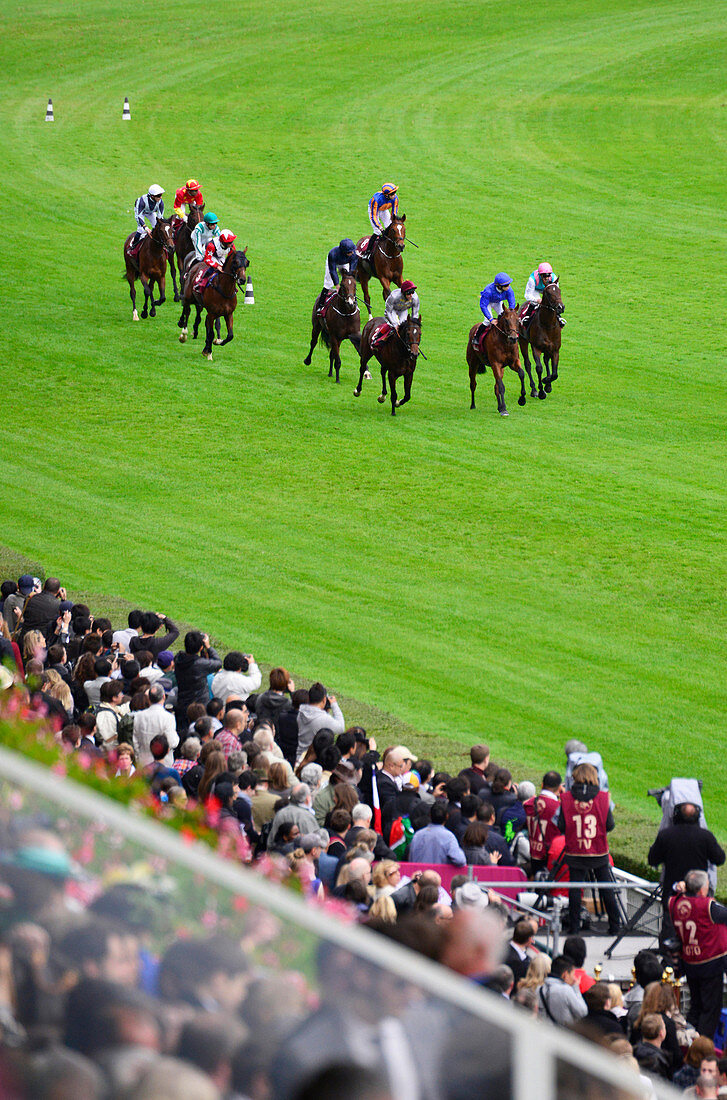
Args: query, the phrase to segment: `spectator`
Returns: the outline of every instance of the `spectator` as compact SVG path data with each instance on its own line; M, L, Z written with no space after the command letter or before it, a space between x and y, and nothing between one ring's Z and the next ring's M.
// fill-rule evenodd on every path
M295 685L287 670L281 667L272 668L269 674L269 689L256 697L255 704L255 712L258 722L266 721L276 724L282 712L290 709L292 705L290 696L295 690Z
M663 1020L665 1028L665 1036L661 1048L669 1062L669 1077L681 1067L683 1061L677 1029L674 1017L678 1011L673 989L669 984L661 981L656 981L649 984L644 992L642 1007L632 1029L631 1040L634 1045L642 1038L642 1022L646 1015L659 1015Z
M699 1036L691 1042L685 1057L683 1066L673 1074L673 1083L675 1087L684 1090L695 1086L701 1071L703 1061L715 1057L715 1047L712 1039L704 1036Z
M134 655L140 651L148 651L155 657L160 653L170 648L179 636L179 629L172 621L165 616L151 612L144 612L141 617L140 635L130 637L128 648L129 652ZM166 633L160 637L155 636L163 625Z
M386 755L382 769L376 771L375 780L377 787L380 807L383 812L387 803L399 794L399 788L398 781L404 770L405 753L400 749L393 749Z
M175 657L175 671L177 679L177 724L180 729L184 728L187 707L192 703L200 703L205 706L210 697L207 677L221 668L221 662L216 651L210 645L208 635L199 631L190 631L185 636L184 651Z
M431 809L431 824L417 832L412 839L409 852L409 859L416 863L436 864L453 863L459 866L467 865L465 855L454 836L446 827L449 812L446 806L436 802Z
M241 746L241 738L246 729L248 717L247 708L243 705L242 709L236 709L228 710L224 716L222 728L215 735L215 739L221 746L227 760L232 752L239 751Z
M277 831L283 822L294 822L298 825L301 836L317 833L318 825L312 811L312 800L310 790L306 784L296 784L291 791L289 804L283 807L275 813L268 841L268 849L275 843Z
M571 881L577 881L592 875L597 881L609 883L613 881L610 866L607 834L614 826L609 793L598 788L598 774L593 764L583 763L574 768L572 789L563 793L556 823L565 834L565 855ZM608 916L610 934L617 934L621 926L615 897L611 889L602 892L602 900ZM571 934L577 934L580 928L581 889L570 889L569 894L569 929Z
M353 799L350 809L359 801L358 795L355 790L356 770L352 762L345 760L340 760L331 775L328 785L320 790L314 798L313 805L315 817L320 826L324 826L326 818L334 806L335 794L339 784L350 787Z
M485 845L486 849L490 854L492 862L499 862L501 866L513 866L513 861L508 844L495 827L495 809L491 803L482 803L477 812L478 819L489 828Z
M633 1047L633 1054L641 1069L649 1076L659 1078L670 1079L669 1057L660 1049L666 1036L666 1028L660 1015L648 1014L643 1017L641 1025L642 1039Z
M530 959L527 971L524 978L521 979L517 986L518 990L523 989L531 989L537 993L551 972L551 960L549 956L542 951Z
M576 976L580 992L584 995L596 980L583 969L587 953L585 940L581 936L573 935L567 937L563 945L562 954L574 962Z
M10 634L14 633L18 626L24 606L33 589L33 577L27 574L23 574L16 585L12 582L2 582L6 592L3 597L3 615Z
M461 770L460 775L468 781L471 793L489 801L491 794L491 788L485 776L485 770L490 760L490 751L488 746L484 744L472 745L468 753L470 753L471 767Z
M94 662L93 666L94 670L94 678L84 682L83 687L88 704L93 707L98 708L100 704L100 686L110 680L112 671L114 666L107 658L97 658Z
M343 733L345 729L345 721L335 696L329 696L321 682L315 682L309 689L309 702L300 706L298 714L298 740L297 755L298 759L302 758L311 744L316 733L322 729L330 730L335 734Z
M109 680L101 685L99 706L96 715L96 726L99 738L106 749L114 747L118 744L119 730L122 718L130 713L129 703L124 701L123 685L120 680Z
M584 998L588 1011L585 1022L597 1032L606 1035L615 1035L620 1038L625 1038L625 1033L617 1017L612 1010L612 997L609 985L604 982L597 982L585 993Z
M690 1006L686 1020L702 1034L711 1038L715 1033L721 1010L723 978L727 956L727 909L709 897L709 877L703 870L689 870L683 883L675 884L675 893L669 902L669 912L680 941L680 951L690 993Z
M113 632L112 637L112 644L123 652L128 652L130 649L130 643L132 638L138 637L141 628L143 613L141 610L135 609L129 612L127 620L129 627Z
M173 766L181 777L196 764L202 747L199 738L190 735L182 744L178 746L178 755L175 756Z
M553 960L550 973L540 990L540 1001L542 1013L555 1023L565 1025L574 1023L586 1016L588 1009L578 988L574 964L571 960L561 955Z
M168 767L173 767L173 751L180 742L173 716L164 707L165 695L162 686L155 684L148 689L149 708L136 712L134 719L133 744L137 761L140 767L144 767L151 762L151 739L161 733L167 738L168 752L163 762Z
M495 809L496 821L501 812L504 808L513 804L516 800L517 796L513 786L512 777L508 769L504 768L499 768L492 783L492 794L489 800Z
M534 939L535 931L532 923L528 920L519 920L514 927L512 937L504 960L513 972L516 986L520 980L525 978L528 971L530 960L529 951L534 948Z
M44 638L48 638L59 615L59 605L61 600L65 600L66 594L58 578L50 577L45 582L42 592L30 596L24 608L20 622L20 630L23 637L29 630L38 630Z
M256 692L261 685L262 675L252 654L244 654L238 651L231 651L224 658L222 668L213 678L211 686L212 695L226 702L229 696L245 701L252 692Z

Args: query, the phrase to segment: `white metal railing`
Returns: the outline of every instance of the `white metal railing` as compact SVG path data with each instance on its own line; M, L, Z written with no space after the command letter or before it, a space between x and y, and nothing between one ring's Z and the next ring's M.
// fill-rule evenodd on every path
M21 789L31 805L34 798L88 823L101 823L121 838L140 847L149 857L162 857L182 873L191 872L236 897L241 897L298 929L345 950L389 974L398 976L409 988L417 987L428 1002L433 998L459 1009L511 1042L512 1100L555 1100L572 1094L557 1086L564 1069L580 1075L584 1096L588 1091L586 1077L599 1083L599 1096L605 1100L645 1096L640 1079L614 1057L575 1034L540 1021L454 973L357 924L348 924L305 902L285 888L268 880L260 873L219 857L200 841L187 842L173 830L94 792L0 746L0 781ZM658 1095L666 1098L678 1095L667 1087L657 1086Z

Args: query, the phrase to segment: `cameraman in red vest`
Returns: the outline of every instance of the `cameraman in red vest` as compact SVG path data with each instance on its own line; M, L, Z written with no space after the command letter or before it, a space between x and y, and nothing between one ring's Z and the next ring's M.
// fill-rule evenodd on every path
M704 870L690 870L683 881L674 885L675 894L669 901L669 913L681 944L680 952L690 993L691 1003L686 1020L704 1036L713 1038L719 1020L722 1004L723 976L727 959L727 909L709 897L709 876Z
M522 804L525 811L530 845L531 871L533 875L547 867L549 850L554 839L561 834L553 821L560 808L560 794L562 787L562 776L556 771L550 771L543 777L541 794L527 800Z
M612 882L607 833L615 827L609 792L600 790L597 770L592 764L580 763L573 769L571 790L562 792L560 813L556 816L556 823L565 836L564 850L571 881L585 880L590 873L599 882ZM608 918L610 935L618 934L620 924L618 908L613 890L602 891L602 897ZM570 889L569 894L569 931L572 936L580 931L581 889Z

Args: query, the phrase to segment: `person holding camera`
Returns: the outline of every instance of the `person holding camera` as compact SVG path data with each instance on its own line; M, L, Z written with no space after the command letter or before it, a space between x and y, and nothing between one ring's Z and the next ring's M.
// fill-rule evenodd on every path
M319 730L326 729L331 731L335 734L343 733L345 729L344 717L334 695L328 694L322 683L314 682L309 689L309 702L300 706L298 713L298 744L297 755L300 760L312 742L315 735Z
M682 881L690 870L708 871L710 862L718 867L725 863L725 853L712 832L700 826L700 808L691 802L675 805L672 824L660 830L648 853L648 863L655 868L664 863L662 886L662 899L663 915L661 941L674 936L674 931L669 915L669 905L675 883Z
M231 651L224 658L222 670L214 676L211 686L212 696L226 702L228 697L238 698L244 701L252 692L256 692L261 687L262 675L252 654L244 654L238 651Z
M223 665L216 651L210 644L209 635L195 630L187 633L184 640L184 652L179 653L175 659L175 670L177 681L177 704L176 708L177 726L180 733L187 728L186 712L189 705L193 703L202 703L206 706L210 696L207 678L210 674L218 672Z
M709 878L706 870L689 870L683 881L674 884L674 892L669 902L669 914L680 943L680 952L690 994L690 1005L686 1021L697 1029L701 1035L711 1038L715 1033L720 1018L724 974L727 963L727 909L709 896Z
M590 874L599 882L612 882L607 833L615 828L609 791L600 790L598 772L592 763L580 763L573 769L571 790L561 793L561 806L554 822L565 836L564 850L571 881L585 880ZM569 931L573 936L580 931L581 889L569 889ZM618 934L620 922L616 898L611 890L601 892L609 923L609 934Z

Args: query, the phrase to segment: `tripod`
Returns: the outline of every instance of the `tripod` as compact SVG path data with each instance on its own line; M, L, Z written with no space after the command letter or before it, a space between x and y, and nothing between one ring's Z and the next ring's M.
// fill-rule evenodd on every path
M611 945L604 951L604 957L611 959L614 950L625 936L634 931L644 914L654 902L661 900L662 894L662 883L657 883L653 889L648 894L640 906L633 915L623 926ZM623 905L619 897L619 902L625 917L625 911Z

